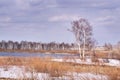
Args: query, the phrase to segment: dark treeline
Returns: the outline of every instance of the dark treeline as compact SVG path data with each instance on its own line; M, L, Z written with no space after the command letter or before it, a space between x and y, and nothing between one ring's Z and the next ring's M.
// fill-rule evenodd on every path
M76 46L72 43L70 44L62 42L62 43L51 42L49 43L35 42L22 41L20 42L14 41L16 42L12 41L6 41L2 40L1 42L0 40L0 49L9 50L70 50L74 48Z

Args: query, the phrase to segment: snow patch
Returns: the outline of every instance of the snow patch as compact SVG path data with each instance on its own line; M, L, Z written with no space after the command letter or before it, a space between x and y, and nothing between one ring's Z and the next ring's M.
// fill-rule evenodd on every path
M91 58L86 58L85 60L77 59L68 59L70 58L66 59L64 59L60 58L62 59L52 59L52 61L61 62L69 62L81 64L97 64L94 62L92 62ZM104 65L113 66L120 67L120 60L112 59L101 59L101 58L97 60L100 62L97 62L101 64L99 65Z
M87 73L81 73L71 72L67 72L64 76L60 77L49 77L51 76L47 73L39 73L32 71L34 72L26 71L24 66L7 66L9 67L4 68L6 67L0 67L0 78L10 78L14 79L12 78L16 79L20 79L27 78L27 79L30 78L34 78L36 80L49 80L47 79L54 80L52 79L57 80L72 80L70 79L77 80L109 80L108 77L109 76L99 74Z
M0 67L0 77L3 78L12 78L17 79L30 78L34 77L35 79L39 80L46 79L49 75L45 73L37 73L33 71L34 72L26 71L24 66L9 66L7 67Z
M57 77L53 79L56 80L109 80L108 76L104 75L97 74L89 73L81 73L71 72L73 73L70 72L68 73L66 73L66 75L61 77Z
M112 66L116 66L120 67L120 60L110 59L107 60L109 61L108 65Z
M73 76L74 80L108 80L108 77L104 75L97 74L89 73L78 73L74 72L76 73L69 74Z

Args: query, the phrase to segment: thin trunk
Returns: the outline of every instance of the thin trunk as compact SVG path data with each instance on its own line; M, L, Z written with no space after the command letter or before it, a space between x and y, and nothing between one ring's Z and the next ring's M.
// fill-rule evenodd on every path
M85 46L86 40L85 29L83 32L84 39L83 42L83 53L82 56L84 60L85 54Z
M78 43L78 47L80 58L82 57L81 54L81 50L80 43Z

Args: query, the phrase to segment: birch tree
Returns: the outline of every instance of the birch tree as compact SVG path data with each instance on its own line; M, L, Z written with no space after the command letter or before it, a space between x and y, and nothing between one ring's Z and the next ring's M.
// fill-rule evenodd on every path
M87 47L88 43L89 45L92 40L92 27L86 19L82 18L78 20L72 22L72 30L71 30L73 33L76 39L76 43L77 43L80 56L80 58L83 58L84 60L85 53L86 48L87 49L86 45Z

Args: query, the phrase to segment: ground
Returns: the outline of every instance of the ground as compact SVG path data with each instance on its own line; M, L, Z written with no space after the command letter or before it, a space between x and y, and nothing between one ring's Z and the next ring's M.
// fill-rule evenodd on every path
M59 58L59 59L47 57L46 58L32 57L0 57L0 78L9 79L25 79L42 80L77 80L119 80L120 78L120 61L115 59L108 59L107 62L103 59L98 58L98 60L97 62L93 62L91 58L87 58L84 60L82 60L78 58Z

